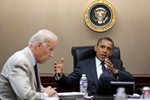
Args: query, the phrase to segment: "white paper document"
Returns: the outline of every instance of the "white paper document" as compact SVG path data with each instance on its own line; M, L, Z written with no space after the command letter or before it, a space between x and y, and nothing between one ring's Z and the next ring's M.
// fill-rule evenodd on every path
M47 97L43 100L59 100L59 98L55 97Z
M84 93L78 92L60 92L62 93L58 93L58 96L61 98L83 98L84 97Z

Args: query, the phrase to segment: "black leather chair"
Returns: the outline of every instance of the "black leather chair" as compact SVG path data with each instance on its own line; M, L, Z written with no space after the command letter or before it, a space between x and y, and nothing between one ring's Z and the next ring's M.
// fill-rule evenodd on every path
M94 46L75 46L77 47L72 47L71 51L73 58L74 64L74 68L77 64L77 62L88 58L95 57L95 55ZM120 59L121 57L120 52L120 48L118 47L114 47L112 56L111 57L111 58L116 59Z

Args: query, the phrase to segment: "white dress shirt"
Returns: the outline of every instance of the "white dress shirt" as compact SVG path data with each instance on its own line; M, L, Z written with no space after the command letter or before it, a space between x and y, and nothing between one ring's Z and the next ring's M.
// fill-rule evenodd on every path
M97 76L99 80L100 75L103 73L101 62L97 57L95 57L96 65Z
M28 50L30 54L30 56L32 60L32 61L34 64L35 66L36 62L35 57L34 57L32 52L31 51L29 47L27 47ZM47 98L48 96L48 94L43 92L43 93Z

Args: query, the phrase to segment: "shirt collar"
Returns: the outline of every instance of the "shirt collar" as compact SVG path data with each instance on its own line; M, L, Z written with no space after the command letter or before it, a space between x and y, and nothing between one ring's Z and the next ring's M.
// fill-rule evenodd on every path
M33 53L32 53L30 48L28 46L27 49L29 52L29 54L31 58L33 64L35 65L36 63L35 57L33 55Z
M101 63L101 61L96 57L95 56L96 66L99 66Z

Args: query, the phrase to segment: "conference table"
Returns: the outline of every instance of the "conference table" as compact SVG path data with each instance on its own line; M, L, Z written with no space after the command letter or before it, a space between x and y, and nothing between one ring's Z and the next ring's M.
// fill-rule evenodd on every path
M114 100L113 96L93 96L93 98L60 98L60 100Z
M104 96L94 95L92 100L113 100L115 98L112 96Z
M83 93L79 92L59 92L58 95L59 99L55 97L56 98L50 97L49 97L46 99L44 100L114 100L115 95L113 96L114 95L109 95L105 96L99 95L86 96L85 97ZM132 95L127 95L127 100L144 100L139 98L141 98L141 96L140 95L134 94Z
M114 100L114 96L100 96L100 95L94 95L92 98L75 98L75 97L74 98L60 98L60 100ZM131 97L127 98L127 100L144 100L139 98L134 98L133 97L131 98ZM144 99L145 100L145 99Z
M93 95L93 97L91 98L75 98L77 97L71 98L60 98L60 100L114 100L114 96L103 96L97 95ZM140 96L127 95L127 100L150 100L150 99L141 99Z
M114 96L105 96L95 95L91 98L84 98L80 97L82 98L78 97L60 97L59 100L114 100ZM135 98L131 97L128 97L127 100L150 100L150 99L142 99L135 97L137 98L133 97ZM51 97L46 99L44 100L58 100L58 98L55 98Z
M112 96L93 96L93 98L84 98L72 97L74 98L70 97L72 98L68 97L62 97L64 98L60 97L59 100L114 100ZM45 99L43 100L58 100L58 98L53 97L49 97Z

